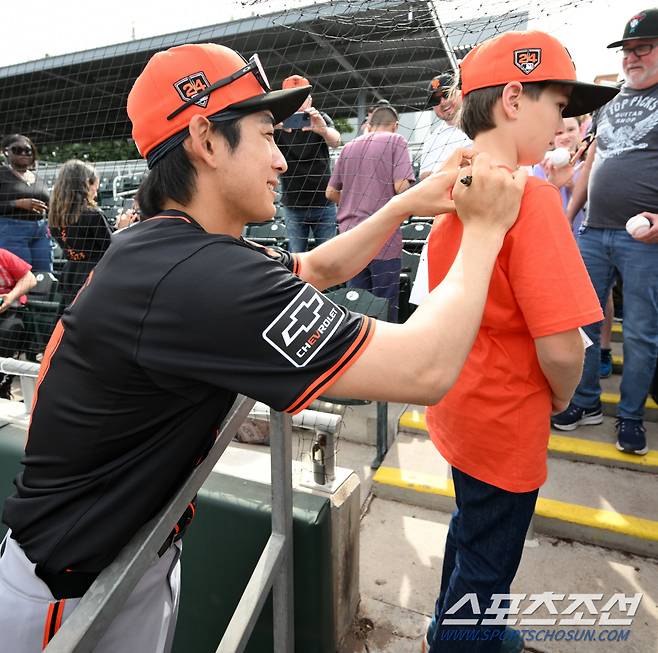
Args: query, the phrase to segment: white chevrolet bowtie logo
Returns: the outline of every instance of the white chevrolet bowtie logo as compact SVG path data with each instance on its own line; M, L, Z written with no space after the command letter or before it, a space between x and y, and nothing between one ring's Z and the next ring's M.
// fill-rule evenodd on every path
M309 302L301 302L290 316L291 322L283 332L282 336L287 347L297 339L302 332L310 332L316 323L321 319L320 310L322 307L322 301L318 295L314 295Z

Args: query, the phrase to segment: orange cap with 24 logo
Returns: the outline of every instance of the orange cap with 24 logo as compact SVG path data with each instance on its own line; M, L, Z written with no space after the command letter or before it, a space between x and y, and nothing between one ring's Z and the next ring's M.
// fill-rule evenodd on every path
M473 48L460 63L461 88L463 97L475 90L504 85L511 82L526 83L548 81L572 86L570 103L562 114L566 117L580 115L591 111L612 99L618 92L617 88L601 85L584 83L577 81L575 66L568 51L559 40L544 32L538 31L519 32L511 31L499 35L484 42Z

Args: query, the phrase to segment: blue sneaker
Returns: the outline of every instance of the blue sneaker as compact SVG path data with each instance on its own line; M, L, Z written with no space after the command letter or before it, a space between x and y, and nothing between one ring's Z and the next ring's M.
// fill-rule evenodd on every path
M642 420L638 420L626 418L618 418L616 423L617 435L617 441L616 445L618 450L627 453L639 455L646 455L649 450L646 439L646 430L643 424Z
M600 349L600 378L609 378L612 374L613 368L613 364L612 357L610 349Z
M500 649L500 653L522 653L524 650L524 641L521 632L513 628L506 627L503 642Z
M521 632L512 628L506 627L505 632L499 653L522 653L524 650L524 642ZM436 616L433 616L432 620L428 627L422 643L422 653L429 653L430 644L436 625Z
M603 423L603 416L600 401L596 407L588 409L582 408L570 403L566 410L551 417L551 423L557 429L564 431L571 431L582 425L597 425Z

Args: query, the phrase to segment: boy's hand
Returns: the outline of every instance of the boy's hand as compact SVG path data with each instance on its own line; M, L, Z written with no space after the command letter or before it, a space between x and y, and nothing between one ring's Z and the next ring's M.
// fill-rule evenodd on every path
M453 197L457 212L465 228L475 226L495 230L509 230L516 220L528 174L523 168L511 173L507 169L492 165L490 156L485 153L476 153L472 159L472 165L461 169L458 176L460 180L470 175L471 181L468 186L458 180L453 189Z
M403 207L404 220L410 215L423 216L432 216L455 211L455 205L450 196L450 192L457 179L461 166L469 165L473 155L472 150L468 149L458 148L445 162L438 171L431 174L422 181L410 188L399 196L398 203Z
M554 395L552 395L551 415L555 415L560 413L564 411L568 408L569 404L569 400L562 400L558 398Z

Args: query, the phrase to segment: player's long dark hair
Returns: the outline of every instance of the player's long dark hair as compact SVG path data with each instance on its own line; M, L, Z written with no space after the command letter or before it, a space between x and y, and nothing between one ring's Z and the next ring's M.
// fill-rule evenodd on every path
M155 164L139 187L136 197L142 218L148 218L158 214L162 211L167 200L172 200L184 206L190 202L195 189L196 171L189 158L182 142L174 148ZM222 135L231 151L236 149L240 141L240 129L239 122L242 118L237 118L217 123L211 123L211 127L214 132Z
M95 200L89 196L90 186L99 180L94 167L82 161L73 159L63 164L58 173L51 196L48 216L49 226L61 228L77 223L83 211L87 208L96 206Z

